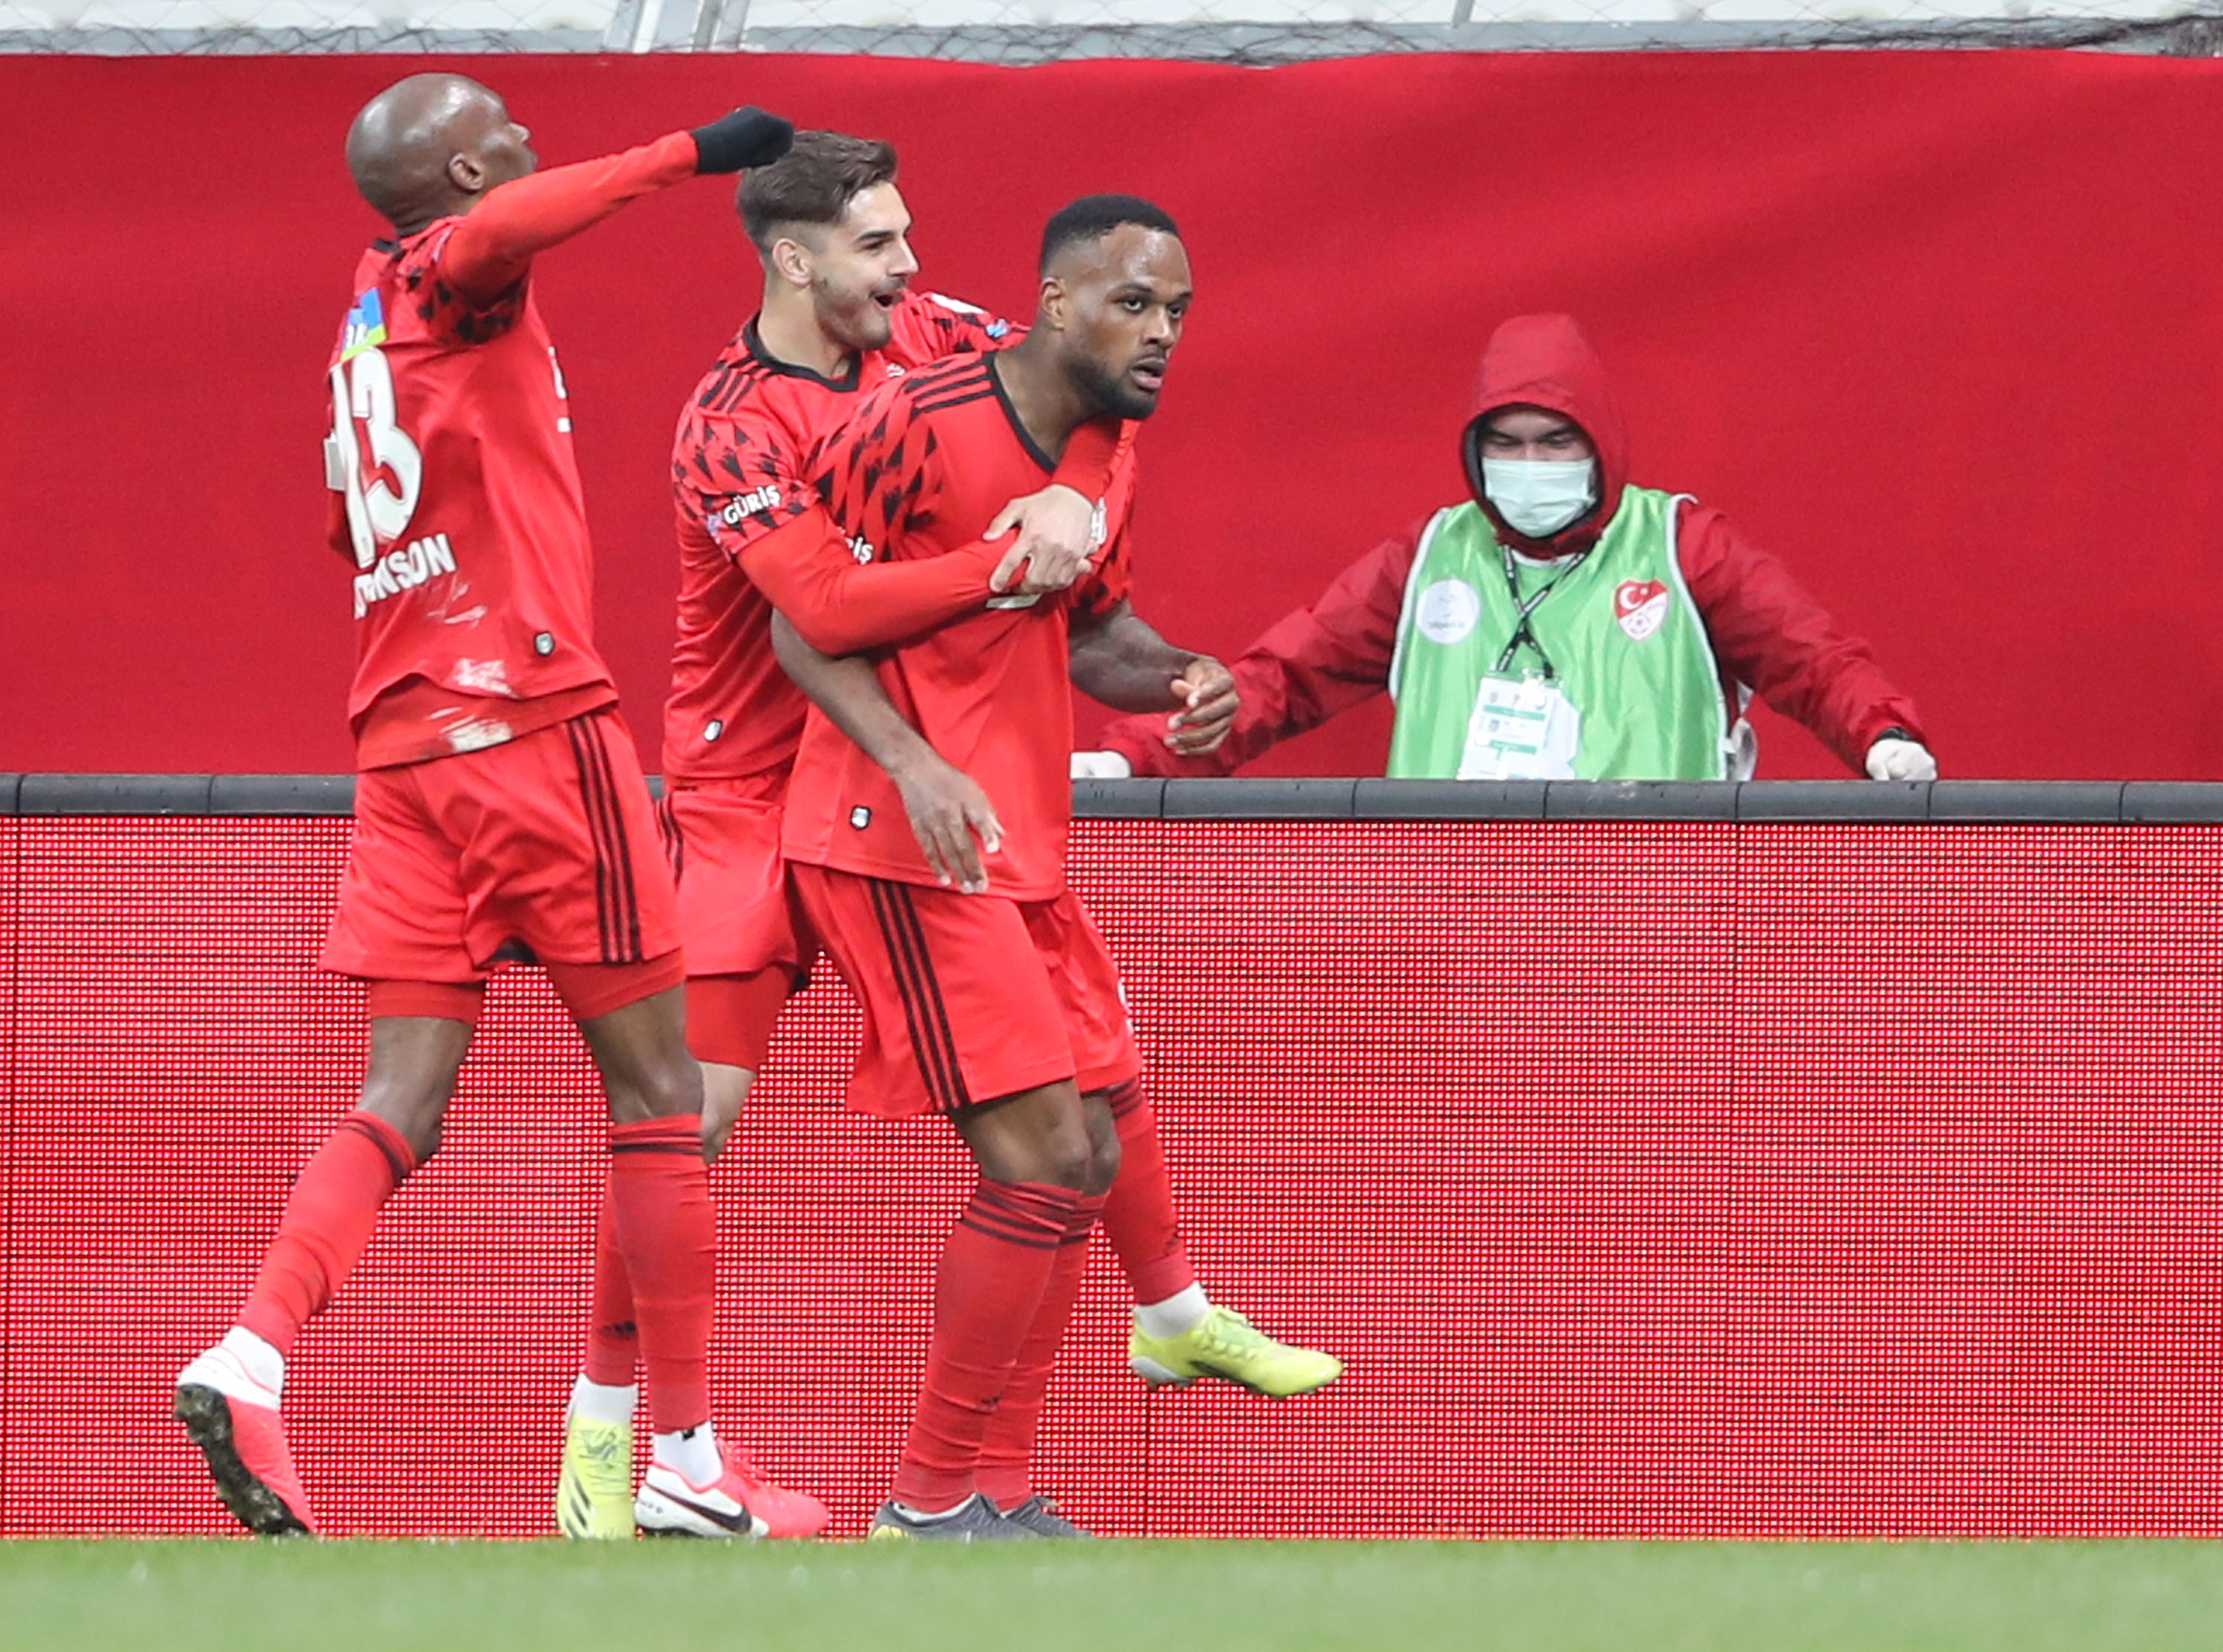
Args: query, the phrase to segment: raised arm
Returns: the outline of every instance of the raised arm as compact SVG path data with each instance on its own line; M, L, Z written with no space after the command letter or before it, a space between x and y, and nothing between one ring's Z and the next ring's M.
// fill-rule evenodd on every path
M490 190L450 236L440 261L445 276L469 298L483 303L501 294L526 273L534 255L604 219L633 199L698 175L733 173L774 160L785 152L793 134L790 122L750 106L693 132L675 132L653 142L608 156L532 173Z
M833 657L812 647L783 616L776 613L771 625L774 652L786 673L832 722L889 775L898 788L921 850L940 882L968 894L985 893L989 887L979 854L995 854L1000 848L1003 827L987 795L971 778L942 758L892 704L870 662L860 656Z

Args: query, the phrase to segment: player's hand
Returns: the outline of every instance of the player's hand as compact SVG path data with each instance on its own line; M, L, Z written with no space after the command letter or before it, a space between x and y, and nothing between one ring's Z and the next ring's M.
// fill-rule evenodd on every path
M727 174L771 163L786 154L791 144L794 129L790 122L753 106L745 106L691 133L698 151L698 174Z
M1216 659L1199 655L1171 684L1173 698L1185 708L1168 720L1166 744L1172 750L1183 756L1204 755L1218 748L1230 732L1240 703L1235 682L1229 669Z
M986 792L966 774L937 756L929 756L891 776L904 802L916 838L939 883L968 894L986 893L990 886L980 857L999 852L1003 827Z
M1067 589L1088 570L1096 549L1097 507L1080 492L1055 482L1035 493L1011 500L992 520L982 537L992 542L1018 527L1018 539L999 562L990 580L990 589L1000 594L1011 591L1017 581L1017 594L1042 594Z

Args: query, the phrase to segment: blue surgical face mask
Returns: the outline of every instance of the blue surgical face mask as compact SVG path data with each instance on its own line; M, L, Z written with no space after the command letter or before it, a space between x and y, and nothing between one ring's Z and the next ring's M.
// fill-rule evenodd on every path
M1483 459L1481 465L1485 493L1504 521L1518 532L1532 539L1547 539L1580 518L1597 501L1595 459L1571 462Z

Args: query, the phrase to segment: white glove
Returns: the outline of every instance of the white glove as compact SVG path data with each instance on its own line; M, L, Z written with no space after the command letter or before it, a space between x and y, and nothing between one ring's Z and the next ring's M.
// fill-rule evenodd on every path
M1124 756L1112 751L1074 751L1071 760L1071 779L1123 779L1133 777L1131 764Z
M1938 776L1937 765L1931 753L1918 741L1888 736L1876 740L1866 754L1865 765L1868 778L1876 781L1920 782L1935 781Z

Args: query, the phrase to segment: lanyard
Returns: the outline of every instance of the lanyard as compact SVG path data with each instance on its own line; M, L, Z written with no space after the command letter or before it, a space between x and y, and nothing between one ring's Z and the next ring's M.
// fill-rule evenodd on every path
M1502 545L1502 570L1516 613L1516 624L1510 639L1496 663L1495 673L1506 673L1523 643L1533 650L1542 665L1542 675L1546 681L1557 680L1556 668L1530 627L1530 618L1589 552L1579 552L1552 578L1525 601L1521 595L1513 552Z

